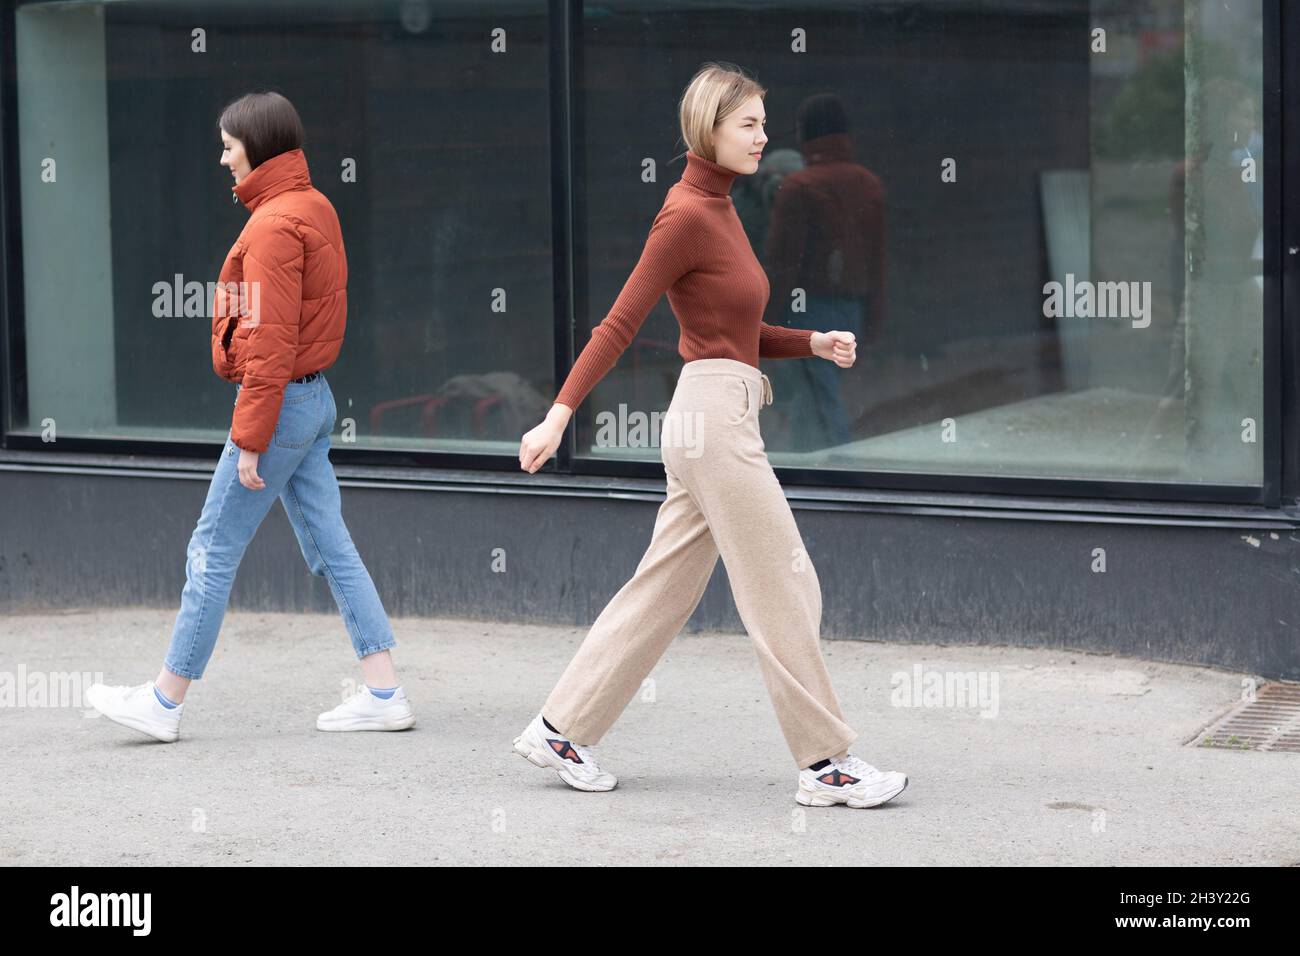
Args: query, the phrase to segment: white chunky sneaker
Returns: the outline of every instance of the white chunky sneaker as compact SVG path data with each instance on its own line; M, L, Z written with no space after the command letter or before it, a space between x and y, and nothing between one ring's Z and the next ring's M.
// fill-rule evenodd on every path
M410 728L415 722L415 715L403 689L399 686L390 699L376 697L364 683L357 692L332 710L320 714L317 719L317 729L324 731L396 731Z
M898 795L907 787L908 779L904 773L896 771L882 771L850 753L844 760L830 759L830 764L818 771L803 769L799 775L798 788L795 798L798 803L805 806L830 806L841 802L852 808L864 808L878 806Z
M539 767L553 769L566 784L578 790L596 792L612 790L618 781L614 775L600 770L591 749L568 740L563 735L548 730L540 712L514 741L514 751Z
M154 693L154 683L150 681L143 684L132 686L93 684L85 691L85 700L102 714L115 722L164 742L175 742L179 736L179 726L184 704L169 710L160 703Z

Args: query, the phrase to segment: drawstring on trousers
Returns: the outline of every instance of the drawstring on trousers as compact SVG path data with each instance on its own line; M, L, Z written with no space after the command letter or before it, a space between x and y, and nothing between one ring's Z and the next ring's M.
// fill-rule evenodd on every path
M764 373L760 373L762 382L762 404L769 405L773 403L773 393L771 384L768 376Z

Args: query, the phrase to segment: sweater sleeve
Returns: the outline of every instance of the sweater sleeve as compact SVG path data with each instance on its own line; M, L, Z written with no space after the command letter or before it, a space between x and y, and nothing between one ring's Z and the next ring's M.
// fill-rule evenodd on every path
M614 365L630 344L649 313L664 294L679 278L693 270L700 231L692 227L693 217L689 206L670 194L653 222L640 258L608 314L593 330L554 401L575 410L595 386Z
M759 352L761 358L803 358L813 356L811 341L813 330L792 328L762 323L760 327Z
M243 275L252 296L251 315L240 321L252 327L246 339L247 361L232 420L231 440L239 448L261 453L268 450L280 413L285 385L292 375L297 353L305 256L303 243L293 222L279 217L266 217L251 231L243 259Z

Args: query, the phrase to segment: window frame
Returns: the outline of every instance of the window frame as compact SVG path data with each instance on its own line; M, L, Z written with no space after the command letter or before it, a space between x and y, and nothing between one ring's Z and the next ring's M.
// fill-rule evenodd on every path
M804 468L775 465L781 483L817 489L875 490L1020 497L1038 499L1086 498L1098 504L1131 500L1278 507L1296 504L1300 488L1300 342L1292 325L1283 322L1284 309L1292 313L1300 279L1300 257L1282 251L1300 244L1297 227L1300 211L1300 123L1284 124L1284 110L1300 110L1300 65L1283 74L1283 63L1300 64L1300 12L1293 9L1284 26L1281 0L1262 0L1263 30L1264 222L1262 485L1251 487L1199 483ZM577 185L585 180L579 144L585 127L578 87L583 65L583 0L547 0L553 279L553 365L557 390L577 357L576 287L586 260L576 229L580 207ZM11 411L26 415L26 354L16 109L15 18L18 0L0 0L0 147L0 450L54 451L38 437L10 432ZM335 446L331 454L338 465L513 472L519 467L514 457L482 453L363 449ZM224 442L108 439L68 436L58 439L58 453L217 459ZM574 455L578 415L573 416L557 454L540 472L569 476L662 479L662 464L655 461L619 461Z

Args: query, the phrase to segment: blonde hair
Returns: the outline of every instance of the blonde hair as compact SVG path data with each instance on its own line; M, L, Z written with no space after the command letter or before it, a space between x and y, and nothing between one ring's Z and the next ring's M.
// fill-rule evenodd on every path
M736 65L731 63L710 61L702 65L690 81L679 102L679 119L682 138L689 150L706 159L716 161L714 145L714 128L754 96L764 97L768 91Z

